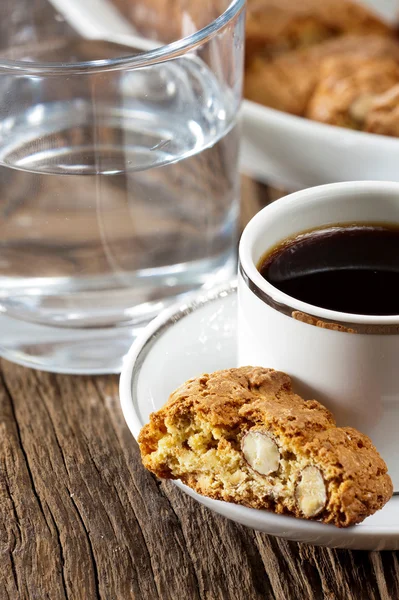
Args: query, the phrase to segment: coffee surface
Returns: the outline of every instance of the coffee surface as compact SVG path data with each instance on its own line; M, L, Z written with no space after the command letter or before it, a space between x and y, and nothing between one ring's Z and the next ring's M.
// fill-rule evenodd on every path
M294 298L316 306L341 312L368 315L399 315L399 227L390 227L371 225L359 226L339 226L311 231L285 241L263 256L257 268L263 277L275 287Z

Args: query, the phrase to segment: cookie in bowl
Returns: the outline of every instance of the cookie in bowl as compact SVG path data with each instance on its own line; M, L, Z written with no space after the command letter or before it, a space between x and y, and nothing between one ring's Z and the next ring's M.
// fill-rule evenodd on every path
M383 36L392 36L392 30L376 16L365 7L349 0L303 0L299 2L294 0L248 0L247 9L246 41L247 45L247 57L249 61L254 53L260 53L264 56L271 56L294 49L308 47L329 39L338 37L349 33L356 34L377 34Z
M340 56L328 58L321 64L318 83L304 115L313 120L353 129L370 129L366 123L374 102L381 95L395 87L399 82L399 63L389 56L376 57L360 56Z
M248 13L246 33L247 50L245 67L244 94L246 99L264 106L326 124L357 130L397 137L399 129L397 122L395 88L398 84L399 50L399 39L397 30L383 22L364 6L349 0L319 2L312 0L297 3L292 0L248 0Z
M140 432L139 443L144 466L161 478L178 479L202 495L255 508L333 524L340 528L359 523L382 507L392 496L392 484L384 462L368 438L351 427L338 428L331 413L315 400L304 400L293 392L290 378L285 373L258 367L243 367L219 371L190 380L173 392L165 406L150 416L150 421Z
M314 118L313 113L318 116L317 120L332 122L333 118L328 115L330 121L318 115L323 112L323 107L329 100L329 93L332 94L331 104L337 103L341 92L340 81L345 78L353 78L350 82L352 98L362 94L359 84L372 90L384 92L396 83L397 69L399 62L399 44L397 40L377 35L348 35L338 39L332 39L311 47L284 53L267 60L260 56L254 57L251 64L247 66L244 85L244 94L247 99L292 114ZM377 69L382 64L384 81L379 82L377 74L373 74L373 66ZM354 78L358 66L362 67L362 74ZM343 81L343 92L347 95L347 82ZM316 107L320 106L320 112Z

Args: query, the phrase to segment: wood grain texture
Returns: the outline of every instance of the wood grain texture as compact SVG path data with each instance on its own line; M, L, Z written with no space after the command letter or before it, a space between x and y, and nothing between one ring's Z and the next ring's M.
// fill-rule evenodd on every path
M77 377L48 374L19 367L3 360L0 364L0 600L267 600L397 600L399 596L399 565L397 553L352 552L317 548L277 539L240 526L214 514L185 495L172 484L159 482L141 466L138 448L123 420L118 400L118 381L116 377ZM245 179L243 185L245 204L244 221L275 196L268 190Z

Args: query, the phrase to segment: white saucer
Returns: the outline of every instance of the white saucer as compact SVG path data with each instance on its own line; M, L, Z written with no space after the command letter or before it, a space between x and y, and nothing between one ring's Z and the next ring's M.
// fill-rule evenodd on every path
M151 323L133 345L125 359L120 382L120 393L122 408L127 423L136 440L141 427L148 421L150 413L160 408L166 401L170 393L185 380L203 373L236 366L236 285L232 285L205 295L197 295L189 302L182 306L175 306L165 311ZM179 482L175 482L179 488L207 507L224 516L242 524L267 533L292 540L324 546L368 550L399 550L399 496L394 496L383 509L357 526L345 529L275 514L214 500L199 495Z

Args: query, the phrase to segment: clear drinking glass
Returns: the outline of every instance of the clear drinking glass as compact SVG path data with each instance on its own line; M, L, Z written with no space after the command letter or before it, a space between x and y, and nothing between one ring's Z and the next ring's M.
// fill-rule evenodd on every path
M239 196L237 115L241 97L243 61L244 0L34 0L17 0L0 4L0 354L10 360L48 370L77 373L119 372L124 354L141 328L165 306L195 289L207 289L230 278L236 271L236 230Z

